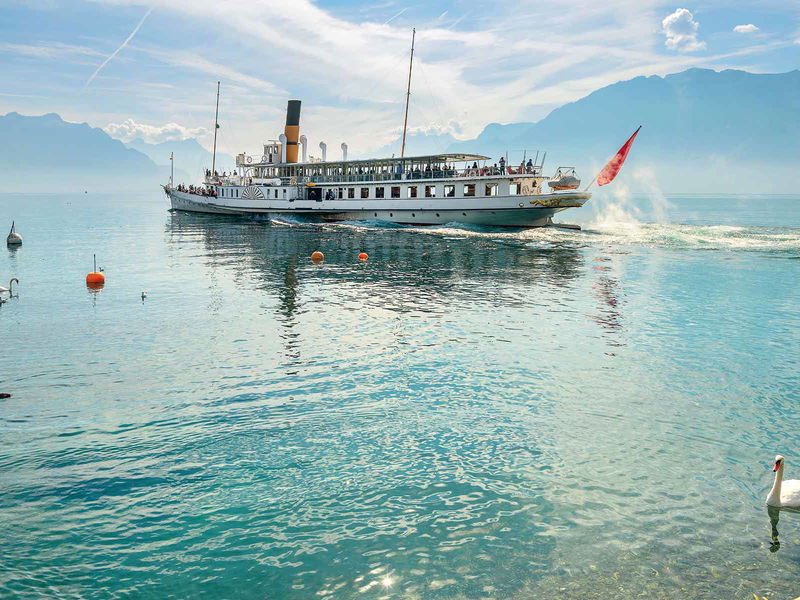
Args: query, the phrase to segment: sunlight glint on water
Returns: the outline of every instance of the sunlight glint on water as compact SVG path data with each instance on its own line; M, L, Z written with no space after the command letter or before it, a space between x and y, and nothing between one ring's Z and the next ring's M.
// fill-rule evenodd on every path
M788 457L787 475L800 476L797 357L800 353L800 200L787 198L635 197L618 188L562 220L582 222L586 230L499 230L451 225L434 228L395 227L372 222L321 225L288 218L281 225L167 212L161 197L4 197L0 211L14 218L26 244L0 258L0 282L17 275L20 297L0 306L0 329L14 344L0 354L0 391L14 394L0 403L0 597L27 598L677 598L788 598L798 595L800 517L781 513L779 551L770 553L770 523L763 501L772 479L768 463L778 450ZM109 278L104 290L92 294L82 283L95 251ZM318 248L327 256L320 266L307 259Z

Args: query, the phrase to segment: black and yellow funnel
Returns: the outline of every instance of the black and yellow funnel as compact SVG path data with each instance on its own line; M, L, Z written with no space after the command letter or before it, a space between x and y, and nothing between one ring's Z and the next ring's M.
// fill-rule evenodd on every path
M300 118L301 100L288 100L286 122L284 132L287 140L286 155L286 163L296 163L298 159L299 123Z

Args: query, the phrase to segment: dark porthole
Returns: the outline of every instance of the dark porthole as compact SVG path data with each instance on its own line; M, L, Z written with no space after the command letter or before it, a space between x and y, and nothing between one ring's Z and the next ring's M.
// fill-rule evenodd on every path
M437 215L435 216L440 217L440 214L438 213L435 214Z
M462 216L467 216L465 215L467 214L462 212Z
M393 217L393 213L390 213L390 217Z
M415 217L415 213L412 213L412 217Z
M374 213L374 217L377 217L377 213Z

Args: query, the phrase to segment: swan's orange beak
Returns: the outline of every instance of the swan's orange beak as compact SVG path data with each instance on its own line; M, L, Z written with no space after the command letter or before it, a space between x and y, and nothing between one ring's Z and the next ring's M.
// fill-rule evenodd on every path
M780 467L780 461L776 461L774 465L773 472L776 472Z

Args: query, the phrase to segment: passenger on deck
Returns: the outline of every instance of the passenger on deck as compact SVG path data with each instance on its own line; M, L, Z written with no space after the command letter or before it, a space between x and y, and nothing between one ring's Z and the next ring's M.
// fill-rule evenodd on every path
M506 162L504 157L499 158L500 170L500 174L505 174L506 172Z
M527 163L526 164L526 168L528 173L532 173L533 171L533 164L531 159L529 158Z

